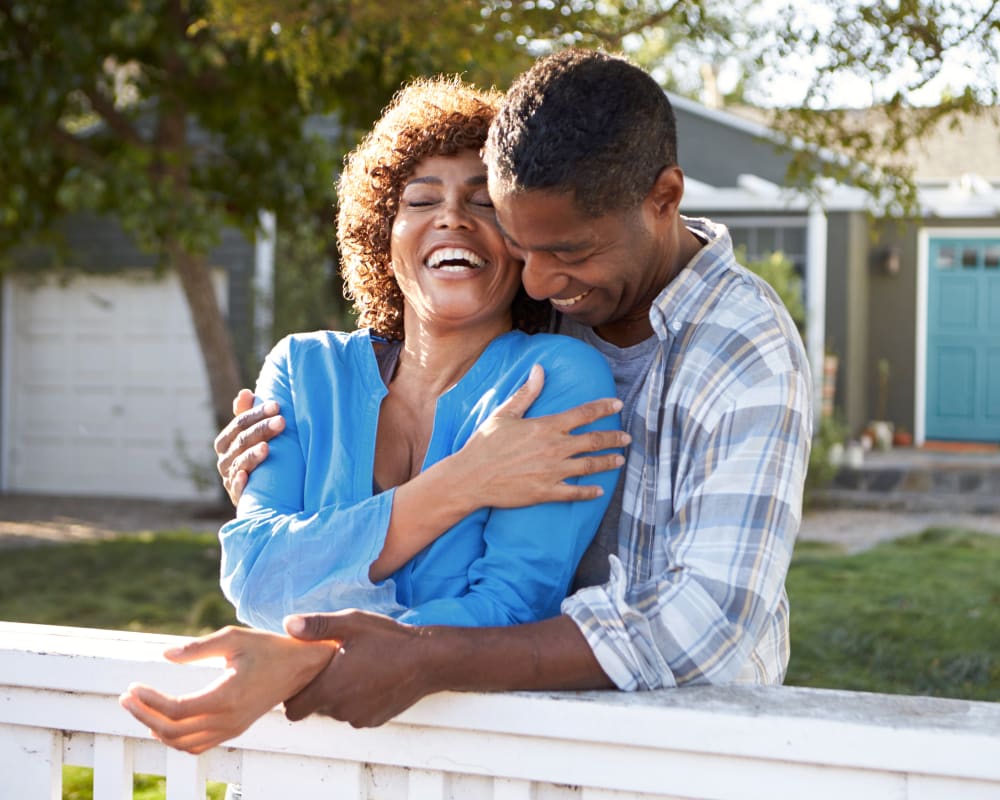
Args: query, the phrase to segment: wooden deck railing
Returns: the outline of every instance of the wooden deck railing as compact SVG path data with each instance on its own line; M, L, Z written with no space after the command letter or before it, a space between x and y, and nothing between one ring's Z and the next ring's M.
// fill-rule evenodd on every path
M117 705L117 696L132 681L141 680L173 692L191 691L217 673L217 666L169 665L159 654L174 638L133 633L0 623L0 800L59 800L63 764L94 767L95 800L131 798L133 773L166 775L168 800L204 798L206 780L241 783L245 800L297 800L303 798L450 800L487 797L496 800L622 800L626 798L705 798L954 800L1000 798L1000 704L793 688L696 688L649 693L443 694L428 698L380 729L358 730L322 717L289 724L276 709L231 743L195 758L163 747Z

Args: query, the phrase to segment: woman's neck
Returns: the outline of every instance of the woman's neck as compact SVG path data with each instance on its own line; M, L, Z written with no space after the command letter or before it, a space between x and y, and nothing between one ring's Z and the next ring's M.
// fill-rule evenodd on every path
M405 326L405 335L393 383L402 382L410 391L429 400L438 398L458 382L473 365L493 339L510 330L510 325L502 323L474 328L446 328L424 324L418 321Z

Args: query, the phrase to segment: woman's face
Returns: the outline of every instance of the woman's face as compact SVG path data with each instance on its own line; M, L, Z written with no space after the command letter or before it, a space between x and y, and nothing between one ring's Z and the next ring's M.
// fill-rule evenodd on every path
M475 151L467 150L453 156L432 156L421 161L402 190L398 211L392 227L391 250L394 275L404 297L406 310L404 319L464 328L485 323L510 328L510 306L520 285L521 262L512 258L496 226L493 206L487 191L485 167Z

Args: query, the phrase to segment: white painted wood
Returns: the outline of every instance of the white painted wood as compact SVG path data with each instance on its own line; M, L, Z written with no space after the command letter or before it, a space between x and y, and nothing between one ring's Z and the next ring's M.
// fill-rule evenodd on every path
M805 270L806 296L806 348L812 373L814 425L818 426L822 410L823 367L826 342L826 295L828 239L828 222L826 214L819 204L813 203L809 210L807 233L807 254Z
M61 758L62 752L61 737L58 731L4 725L0 724L0 798L12 800L19 798L43 800L60 800L62 792Z
M363 764L265 752L253 750L244 752L242 771L243 800L270 800L285 798L335 798L339 800L365 800L366 796Z
M168 748L166 755L166 800L204 800L206 789L206 775L205 764L199 757Z
M158 278L147 270L103 276L79 275L67 280L10 275L5 282L4 380L0 402L4 409L2 488L7 491L193 499L209 497L215 489L213 453L205 445L215 434L208 384L189 311L178 280L171 273ZM214 480L200 487L193 482L183 460L187 459ZM216 271L217 295L224 298L225 275Z
M445 773L418 769L412 769L409 775L408 798L420 798L428 800L447 800L446 790Z
M94 785L94 800L131 800L133 792L133 764L131 743L125 738L103 734L99 734L94 737L93 749Z
M534 792L531 782L520 780L514 780L502 778L496 778L493 783L493 800L535 800Z
M49 798L61 762L95 764L102 792L116 798L124 775L131 770L167 775L169 800L203 797L205 779L242 783L247 799L295 797L471 800L673 800L687 798L728 800L873 797L906 800L1000 797L1000 704L791 688L711 687L632 694L614 692L485 694L447 693L429 697L381 728L358 730L319 716L292 725L275 709L237 739L196 759L165 748L117 704L117 695L133 680L143 680L172 692L192 691L216 677L219 667L168 664L158 654L174 637L0 623L0 776L25 761L24 780L43 789L22 796Z

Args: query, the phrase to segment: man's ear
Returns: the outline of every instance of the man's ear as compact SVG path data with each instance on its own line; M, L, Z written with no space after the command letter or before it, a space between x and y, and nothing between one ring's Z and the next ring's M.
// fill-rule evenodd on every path
M645 202L657 218L665 219L676 217L679 212L679 208L683 194L684 186L683 172L679 166L675 165L662 168L647 195Z

